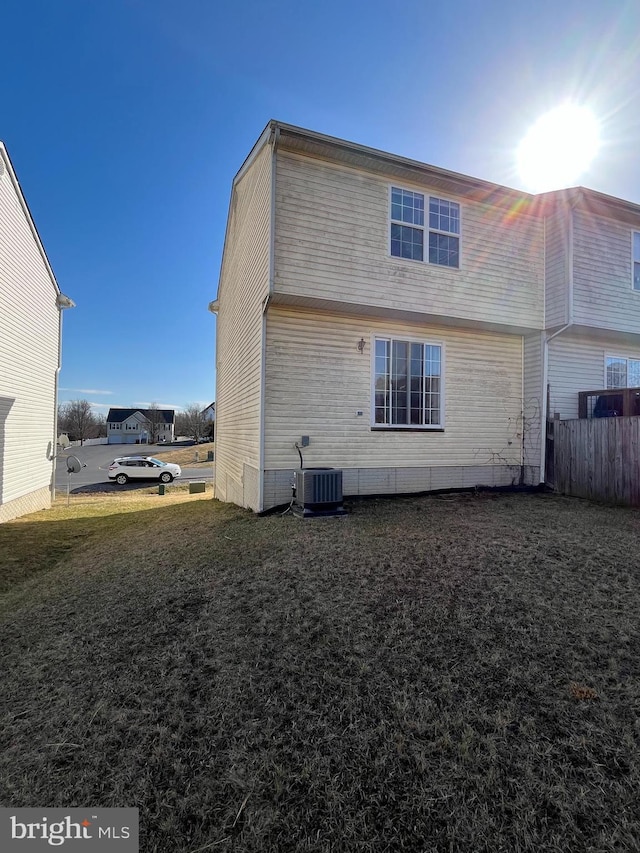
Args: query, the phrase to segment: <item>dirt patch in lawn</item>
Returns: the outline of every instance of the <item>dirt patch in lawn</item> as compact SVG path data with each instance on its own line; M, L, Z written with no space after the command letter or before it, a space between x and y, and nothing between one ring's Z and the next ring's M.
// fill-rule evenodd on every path
M640 705L640 568L636 554L640 524L637 512L551 496L481 494L353 503L348 518L303 521L287 515L262 518L210 500L141 511L68 551L7 593L0 637L5 658L0 766L0 800L7 806L138 806L144 851L491 851L633 850L640 836L638 712ZM0 567L19 525L11 523L0 554Z

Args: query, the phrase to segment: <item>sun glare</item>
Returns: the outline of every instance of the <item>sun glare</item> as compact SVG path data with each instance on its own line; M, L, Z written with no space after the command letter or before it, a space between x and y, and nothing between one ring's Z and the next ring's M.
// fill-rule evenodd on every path
M576 185L583 174L589 167L599 148L599 123L589 108L566 103L540 117L530 129L518 148L517 160L520 177L530 192L544 192Z

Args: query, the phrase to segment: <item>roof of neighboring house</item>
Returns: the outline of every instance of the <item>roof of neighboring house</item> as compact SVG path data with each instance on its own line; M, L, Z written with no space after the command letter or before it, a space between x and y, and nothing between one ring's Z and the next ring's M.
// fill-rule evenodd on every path
M215 410L215 401L213 401L213 402L205 407L202 411L202 413L204 413L210 409Z
M174 423L175 417L175 410L171 409L160 409L152 410L140 408L110 408L107 417L107 422L112 423L119 423L123 422L133 415L137 413L141 414L145 419L150 420L153 414L157 415L157 420L166 423Z

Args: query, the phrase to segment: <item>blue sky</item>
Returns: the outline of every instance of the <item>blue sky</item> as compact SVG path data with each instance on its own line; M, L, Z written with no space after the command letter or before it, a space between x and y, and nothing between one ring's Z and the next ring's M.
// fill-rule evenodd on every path
M246 0L228 4L212 0L107 0L4 0L0 50L1 94L0 137L5 141L61 288L78 306L65 314L60 400L84 398L104 407L154 402L174 406L211 401L215 394L215 320L206 307L216 294L231 180L267 121L273 118L500 183L522 187L514 162L518 143L539 115L567 98L590 107L600 120L603 143L581 184L640 203L640 4L635 0L556 0L441 3L381 0Z

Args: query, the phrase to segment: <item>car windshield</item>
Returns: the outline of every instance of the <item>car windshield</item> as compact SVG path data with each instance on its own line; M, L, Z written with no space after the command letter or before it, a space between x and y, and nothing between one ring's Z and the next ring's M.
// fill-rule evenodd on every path
M157 465L165 467L168 464L156 458L150 457L147 460Z

